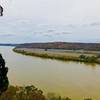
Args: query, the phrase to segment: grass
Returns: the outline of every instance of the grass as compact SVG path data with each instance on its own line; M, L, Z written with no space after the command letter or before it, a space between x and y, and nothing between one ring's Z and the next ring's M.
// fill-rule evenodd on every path
M13 51L17 53L20 53L24 55L34 56L44 58L55 59L65 61L73 61L80 62L91 63L95 63L100 64L100 59L99 61L100 57L99 54L97 55L81 54L83 55L79 54L76 53L76 56L74 52L74 56L72 52L72 54L64 53L53 53L44 51L40 52L42 51L33 51L35 50L31 51L33 50L29 51L26 49L27 50L14 48Z

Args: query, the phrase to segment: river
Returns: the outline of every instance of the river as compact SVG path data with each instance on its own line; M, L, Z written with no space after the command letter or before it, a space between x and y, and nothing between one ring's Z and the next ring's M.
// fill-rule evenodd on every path
M1 46L0 49L0 54L1 52L3 56L6 61L6 66L9 67L8 77L11 85L28 85L32 84L41 89L46 93L51 92L59 94L57 95L67 96L71 98L73 99L71 100L82 100L86 97L90 97L94 99L92 100L100 100L100 65L92 65L84 64L73 62L66 62L54 60L48 59L44 59L36 57L27 56L19 54L16 53L12 51L13 47L9 47Z

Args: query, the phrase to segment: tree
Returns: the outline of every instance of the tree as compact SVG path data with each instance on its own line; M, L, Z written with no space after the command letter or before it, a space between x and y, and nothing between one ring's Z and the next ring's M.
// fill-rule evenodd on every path
M0 95L7 90L9 83L7 75L8 69L9 68L5 67L5 61L0 53Z
M0 16L3 16L3 8L0 4Z

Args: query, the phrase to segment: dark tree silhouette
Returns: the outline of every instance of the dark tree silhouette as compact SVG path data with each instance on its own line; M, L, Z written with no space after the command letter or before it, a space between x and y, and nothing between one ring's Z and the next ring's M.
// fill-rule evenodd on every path
M3 16L3 8L0 4L0 16Z
M7 75L8 69L9 68L5 67L5 61L0 53L0 95L7 90L9 83Z

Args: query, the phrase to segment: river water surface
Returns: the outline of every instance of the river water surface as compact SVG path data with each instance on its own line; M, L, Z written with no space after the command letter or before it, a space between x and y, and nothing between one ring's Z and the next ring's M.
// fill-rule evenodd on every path
M8 77L11 85L28 85L32 84L41 89L45 92L43 93L53 92L63 96L67 96L71 98L73 99L71 100L82 100L86 97L90 97L94 99L92 100L100 100L100 65L93 65L83 64L72 62L64 62L55 60L45 59L40 58L36 57L27 56L15 53L12 51L13 47L5 47L1 46L0 49L0 54L1 52L6 61L6 66L10 68L9 69Z

